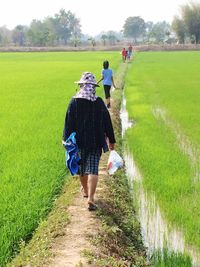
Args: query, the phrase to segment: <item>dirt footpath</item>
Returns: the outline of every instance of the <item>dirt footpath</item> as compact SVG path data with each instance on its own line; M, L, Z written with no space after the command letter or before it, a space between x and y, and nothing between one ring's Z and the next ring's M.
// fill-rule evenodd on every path
M91 264L87 263L88 261L84 255L84 251L94 251L95 247L91 243L91 239L98 234L101 225L95 211L88 211L87 198L84 198L80 187L80 192L76 195L73 202L70 206L67 211L69 215L70 222L64 230L64 235L56 239L52 249L54 257L49 265L52 267L59 267L92 266ZM104 180L109 179L109 175L107 171L107 161L109 153L110 152L103 153L100 161L99 172L99 179L95 196L95 202L98 206L100 208L103 202L104 193L105 185ZM110 109L110 114L112 118L112 109ZM113 104L113 102L110 103Z
M88 264L85 256L84 255L84 251L94 251L95 247L91 244L92 243L88 240L97 235L100 225L99 220L95 214L95 211L88 211L87 198L84 198L80 187L80 192L76 195L73 202L70 206L67 211L69 214L70 222L64 231L64 235L58 239L55 240L55 243L52 248L54 257L50 266L53 267L64 267L87 266L91 266L91 264ZM99 179L95 196L95 202L100 208L103 202L104 191L105 185L104 180L109 178L109 175L107 171L107 161L109 153L102 153L99 168ZM111 105L110 114L112 118L112 108L113 100L111 100Z
M96 216L94 211L90 212L87 208L87 198L83 197L81 190L79 191L81 192L76 195L72 204L68 209L70 219L70 223L69 223L64 231L65 234L61 237L55 239L55 243L52 248L53 252L55 256L50 264L51 267L64 267L87 266L92 266L87 263L87 259L84 257L83 252L85 250L91 251L95 249L89 240L91 237L96 235L100 226L98 219ZM105 160L101 160L100 164L99 175L99 180L96 195L96 202L98 205L98 199L102 199L103 191L103 179L108 178L107 175ZM107 155L103 155L104 159Z

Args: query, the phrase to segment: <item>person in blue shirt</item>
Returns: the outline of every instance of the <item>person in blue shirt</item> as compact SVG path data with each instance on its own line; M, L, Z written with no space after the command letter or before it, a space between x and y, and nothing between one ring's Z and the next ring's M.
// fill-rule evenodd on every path
M104 90L105 94L107 108L109 108L111 107L110 100L110 91L112 84L114 88L116 88L113 77L113 73L112 69L109 68L109 62L107 60L103 62L103 69L101 75L102 73L102 75L101 79L97 82L97 84L102 81L103 81Z

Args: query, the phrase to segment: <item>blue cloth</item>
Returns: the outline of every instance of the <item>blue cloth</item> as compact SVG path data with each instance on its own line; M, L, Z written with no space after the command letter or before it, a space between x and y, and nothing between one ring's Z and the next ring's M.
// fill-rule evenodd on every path
M78 173L79 164L80 162L80 158L78 154L79 150L77 144L76 145L76 140L75 136L76 134L74 131L67 139L64 145L64 146L66 150L66 165L70 171L71 175L73 176Z
M113 74L112 69L103 69L102 71L103 81L103 85L107 85L112 86L112 78Z

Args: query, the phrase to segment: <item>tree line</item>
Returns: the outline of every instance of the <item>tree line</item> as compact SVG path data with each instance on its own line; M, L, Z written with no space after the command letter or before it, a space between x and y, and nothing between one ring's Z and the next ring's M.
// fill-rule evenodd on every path
M72 45L76 47L82 43L89 43L94 47L99 41L104 45L114 45L118 42L128 40L135 44L154 43L200 43L200 3L195 3L191 2L190 4L182 5L180 9L180 15L175 16L171 24L165 21L154 23L150 21L145 22L141 17L137 16L129 17L126 19L121 32L110 31L101 33L94 37L87 36L82 34L80 20L70 11L66 11L62 9L52 17L48 17L43 20L33 20L29 26L17 25L13 30L9 30L4 26L0 27L0 46L7 46L11 45L20 46L49 46Z
M42 21L34 19L31 23L30 26L18 25L11 31L4 27L0 27L0 45L8 45L12 43L19 46L45 46L66 45L69 40L74 40L75 44L81 35L81 27L79 19L70 11L66 12L63 8L59 12L52 17L47 17Z
M182 5L180 8L180 16L175 16L173 20L171 25L165 21L156 23L150 21L146 22L140 17L130 17L126 19L125 23L123 28L124 36L132 38L136 44L138 41L147 43L151 42L160 43L164 42L173 43L177 42L181 44L186 42L200 44L200 3L195 3L191 2L190 4Z

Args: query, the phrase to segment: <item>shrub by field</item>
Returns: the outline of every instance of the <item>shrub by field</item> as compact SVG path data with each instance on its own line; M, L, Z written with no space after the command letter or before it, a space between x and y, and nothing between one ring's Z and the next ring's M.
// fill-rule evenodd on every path
M116 69L120 59L119 53L113 52L60 52L58 53L0 53L0 60L0 160L0 262L0 266L4 266L7 261L12 257L13 252L17 250L21 240L28 240L39 223L46 215L51 208L54 200L56 196L59 192L65 180L70 178L66 176L64 153L61 142L64 120L67 105L71 96L75 94L77 87L73 82L78 80L83 71L92 71L98 80L100 77L103 60L108 59L113 69ZM102 85L98 90L97 95L104 96Z
M199 235L200 223L199 209L200 203L199 169L200 127L200 92L199 88L200 80L200 52L150 52L137 54L133 65L127 76L126 86L125 91L127 99L127 106L130 118L134 118L135 126L128 131L126 136L131 150L142 174L144 186L147 190L155 193L157 200L169 222L178 226L184 231L187 243L200 247L200 239Z

